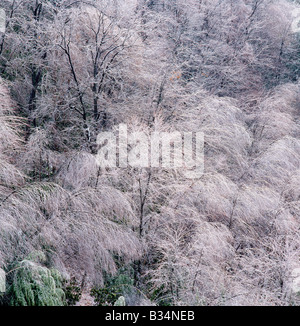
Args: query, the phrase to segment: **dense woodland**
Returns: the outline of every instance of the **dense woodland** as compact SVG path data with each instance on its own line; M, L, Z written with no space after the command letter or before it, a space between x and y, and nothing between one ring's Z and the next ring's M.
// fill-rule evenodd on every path
M299 1L284 0L1 0L0 6L6 12L6 30L0 36L0 267L5 276L5 292L0 295L0 305L120 305L120 297L125 297L125 305L193 305L197 306L242 305L300 305L300 277L300 34L295 27L295 14L299 13ZM182 170L158 168L103 168L96 163L97 136L100 132L113 130L121 123L126 124L130 132L202 131L205 136L204 154L205 172L198 180L186 178Z

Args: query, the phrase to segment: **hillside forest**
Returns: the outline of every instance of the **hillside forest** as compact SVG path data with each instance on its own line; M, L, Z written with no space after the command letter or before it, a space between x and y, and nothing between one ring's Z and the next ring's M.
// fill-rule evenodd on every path
M0 306L115 306L291 306L300 304L300 31L300 1L294 0L0 0L3 28L0 32ZM187 177L190 167L129 165L110 167L99 165L99 135L117 134L119 126L126 126L130 140L126 148L137 161L141 158L141 135L147 140L153 135L189 135L201 132L204 136L203 148L204 168L200 177ZM169 152L175 157L175 139ZM193 141L191 145L193 156L197 150Z

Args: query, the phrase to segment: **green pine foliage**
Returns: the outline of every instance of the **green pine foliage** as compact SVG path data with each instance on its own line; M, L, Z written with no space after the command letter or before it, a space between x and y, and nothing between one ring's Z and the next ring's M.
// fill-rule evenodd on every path
M72 277L69 281L65 281L64 290L66 297L67 305L73 306L74 305L79 301L82 295L82 291L80 285L76 279L74 278L76 277Z
M112 306L122 297L130 295L130 293L134 291L134 281L132 277L129 272L122 268L117 275L113 277L107 277L104 287L96 287L91 290L91 296L94 297L95 302L100 306Z
M16 306L61 306L65 305L65 294L61 287L62 287L63 279L60 273L54 269L49 269L41 265L36 258L32 256L20 262L15 268L12 285L9 289L9 294L11 298L11 305ZM41 258L40 252L37 257Z

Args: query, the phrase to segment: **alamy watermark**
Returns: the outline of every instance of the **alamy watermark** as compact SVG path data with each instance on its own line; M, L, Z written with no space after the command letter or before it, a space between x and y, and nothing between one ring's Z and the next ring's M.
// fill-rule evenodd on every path
M107 168L125 168L129 167L144 168L157 168L181 170L186 178L197 179L203 175L204 171L204 134L201 132L152 132L150 135L144 132L134 132L129 134L127 125L120 124L117 132L103 132L99 134L97 138L98 152L96 157L97 163L100 167Z

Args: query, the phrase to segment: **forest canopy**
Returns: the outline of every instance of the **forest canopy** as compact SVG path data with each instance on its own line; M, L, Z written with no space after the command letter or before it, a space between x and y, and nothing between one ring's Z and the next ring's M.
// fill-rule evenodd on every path
M300 301L300 69L300 1L286 0L1 0L0 8L5 12L0 40L0 305L38 306L69 305L191 305L196 306L299 305ZM169 169L164 166L149 167L129 166L104 169L96 160L99 149L98 134L116 132L119 125L125 125L133 138L143 134L146 140L154 133L179 135L200 132L204 135L204 170L200 178L187 178L185 169Z

